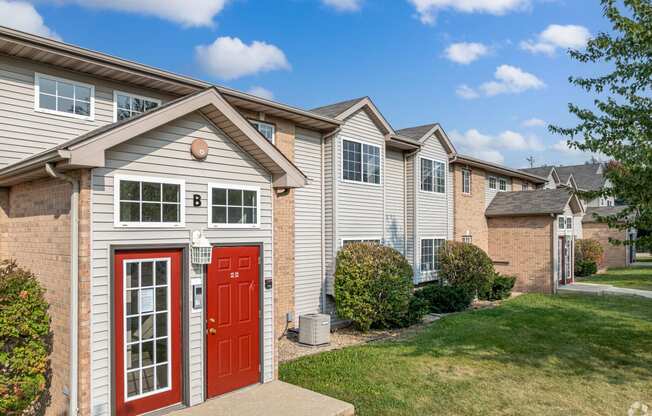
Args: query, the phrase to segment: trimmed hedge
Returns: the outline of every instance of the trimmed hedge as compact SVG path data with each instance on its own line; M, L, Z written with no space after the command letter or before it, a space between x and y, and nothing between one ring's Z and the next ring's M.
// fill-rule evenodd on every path
M597 273L598 269L597 264L592 261L575 261L575 276L580 277L586 277L591 276Z
M483 292L479 294L479 298L485 300L493 301L506 299L510 297L513 288L516 282L516 276L507 276L497 273L496 273L491 284L490 289Z
M351 320L356 328L366 331L373 327L378 328L390 328L404 326L417 318L408 316L419 311L418 305L410 305L413 286L413 271L406 259L397 251L392 248L373 243L353 243L345 246L338 252L335 276L335 296L336 310L339 317Z
M51 348L50 319L48 313L48 305L43 296L44 291L33 274L20 268L14 262L4 261L0 264L0 415L22 415L39 413L47 403L50 367L48 358Z
M444 281L452 286L461 287L474 295L489 290L495 274L493 263L487 254L480 248L472 244L451 241L447 241L439 250L439 274Z
M428 306L429 312L438 314L445 313L459 312L468 309L472 302L474 295L463 287L445 286L440 286L436 284L430 284L415 291L415 297L423 299Z

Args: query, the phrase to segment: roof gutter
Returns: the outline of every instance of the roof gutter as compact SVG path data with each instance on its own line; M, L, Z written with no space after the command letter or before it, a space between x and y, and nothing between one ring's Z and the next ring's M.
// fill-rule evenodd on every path
M491 163L479 160L469 158L456 154L450 159L450 163L462 163L471 166L479 167L485 169L491 170L511 176L533 181L539 184L542 184L546 182L544 178L513 169L496 165Z
M45 163L45 169L49 176L68 182L72 185L72 190L70 198L70 231L71 235L70 296L70 375L69 398L69 415L74 416L78 415L78 323L79 283L79 201L80 183L78 178L66 175L56 170L52 163Z

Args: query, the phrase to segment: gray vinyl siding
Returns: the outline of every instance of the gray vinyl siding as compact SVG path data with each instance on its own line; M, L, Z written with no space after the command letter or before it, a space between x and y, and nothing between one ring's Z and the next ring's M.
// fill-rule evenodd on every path
M112 123L114 119L114 108L113 99L115 90L142 95L166 101L172 98L149 91L140 90L48 66L3 56L0 59L0 168L53 147L103 125ZM95 89L95 115L92 121L65 116L35 111L35 90L34 85L36 72L47 75L93 85Z
M336 172L336 167L333 161L333 150L337 140L331 137L324 140L324 226L325 272L325 290L328 295L334 295L333 279L334 269L335 247L335 193L334 195Z
M508 192L512 191L512 182L511 178L502 176L487 172L486 174L485 187L485 207L488 207L497 193L500 192L499 187L499 181L501 178L507 180L507 186L506 191L501 192ZM489 189L489 177L496 177L496 189Z
M405 254L405 166L403 153L399 151L388 150L386 155L385 168L385 242L390 246L404 254Z
M415 254L416 236L415 230L416 226L416 218L415 214L416 204L416 188L418 181L416 178L416 164L417 156L412 156L407 158L405 167L406 173L406 257L413 268L416 268L416 258Z
M297 318L294 323L299 323L298 317L305 314L321 312L323 283L322 262L322 218L323 214L322 185L322 139L319 133L307 130L297 129L295 143L295 162L299 168L308 178L308 185L295 191L295 311Z
M422 274L420 268L421 239L452 239L452 218L451 213L453 193L452 178L448 162L448 154L437 137L433 135L425 141L417 156L415 165L416 191L416 213L417 217L415 251L415 282L419 283L436 278L434 275L428 276ZM444 193L421 191L421 158L424 158L445 163L445 177L446 188Z
M342 239L375 238L383 238L383 218L384 214L383 191L384 184L353 183L342 180L342 140L350 139L369 144L380 146L381 172L381 178L385 168L385 151L384 136L365 111L361 110L350 117L343 126L337 142L336 162L338 179L336 194L337 213L336 222L337 227L336 234L338 248Z
M91 319L91 402L93 415L111 414L111 394L110 283L110 247L116 245L189 244L189 231L203 229L211 243L263 243L263 278L272 278L272 192L270 175L248 155L202 117L193 113L107 151L106 167L94 169L92 179L92 254ZM185 179L186 227L180 229L114 228L113 184L115 174ZM207 184L211 182L217 182L259 186L261 201L261 224L259 229L207 229ZM190 339L183 342L189 353L190 403L194 404L203 400L204 383L203 376L203 314L190 312ZM265 289L263 301L263 371L265 382L273 379L273 292ZM191 160L188 150L191 143L196 138L203 138L209 144L209 156L203 163ZM199 194L204 202L203 207L193 207L192 194ZM190 267L189 278L202 277L203 273Z

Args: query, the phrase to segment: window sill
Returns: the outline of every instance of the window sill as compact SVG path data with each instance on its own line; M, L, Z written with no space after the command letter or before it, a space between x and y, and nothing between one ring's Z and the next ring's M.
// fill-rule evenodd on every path
M142 229L170 229L168 230L177 229L185 229L186 227L185 223L174 224L168 223L146 223L148 224L140 223L115 223L113 228L120 229L127 229L131 228Z
M245 224L214 224L210 223L212 224L208 224L208 228L213 229L232 229L230 230L237 229L249 230L254 229L259 229L261 228L260 224L253 224L249 225Z
M356 181L341 179L340 180L341 183L354 185L363 186L382 187L383 185L382 181L380 181L382 182L377 184L368 182L364 182L360 181L361 182Z
M35 108L35 111L41 113L54 115L63 117L70 118L87 121L94 121L94 116L93 111L90 116L84 116L76 114L47 109L41 108Z

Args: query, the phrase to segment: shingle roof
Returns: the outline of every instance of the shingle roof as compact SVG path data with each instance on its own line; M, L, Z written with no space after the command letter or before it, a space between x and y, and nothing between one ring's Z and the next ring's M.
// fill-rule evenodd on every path
M540 177L547 178L550 174L553 168L553 166L540 166L542 167L528 168L520 169L520 170Z
M566 188L559 188L557 189L542 189L530 191L506 192L499 192L494 198L485 211L486 217L511 216L544 215L549 214L562 214L573 195Z
M562 166L555 168L559 175L562 181L566 181L568 177L572 174L577 184L580 189L593 191L601 189L604 184L604 176L598 172L600 171L601 164L582 164L584 165Z
M430 124L402 129L395 131L398 135L417 140L421 139L428 132L438 125L437 123L432 123Z
M324 116L334 118L338 116L359 102L365 99L367 97L362 97L353 99L332 104L316 108L309 110L310 112L318 114Z
M602 217L607 216L615 215L623 211L628 206L612 206L608 207L593 207L587 208L586 214L583 218L582 223L593 223L598 221L594 214Z

